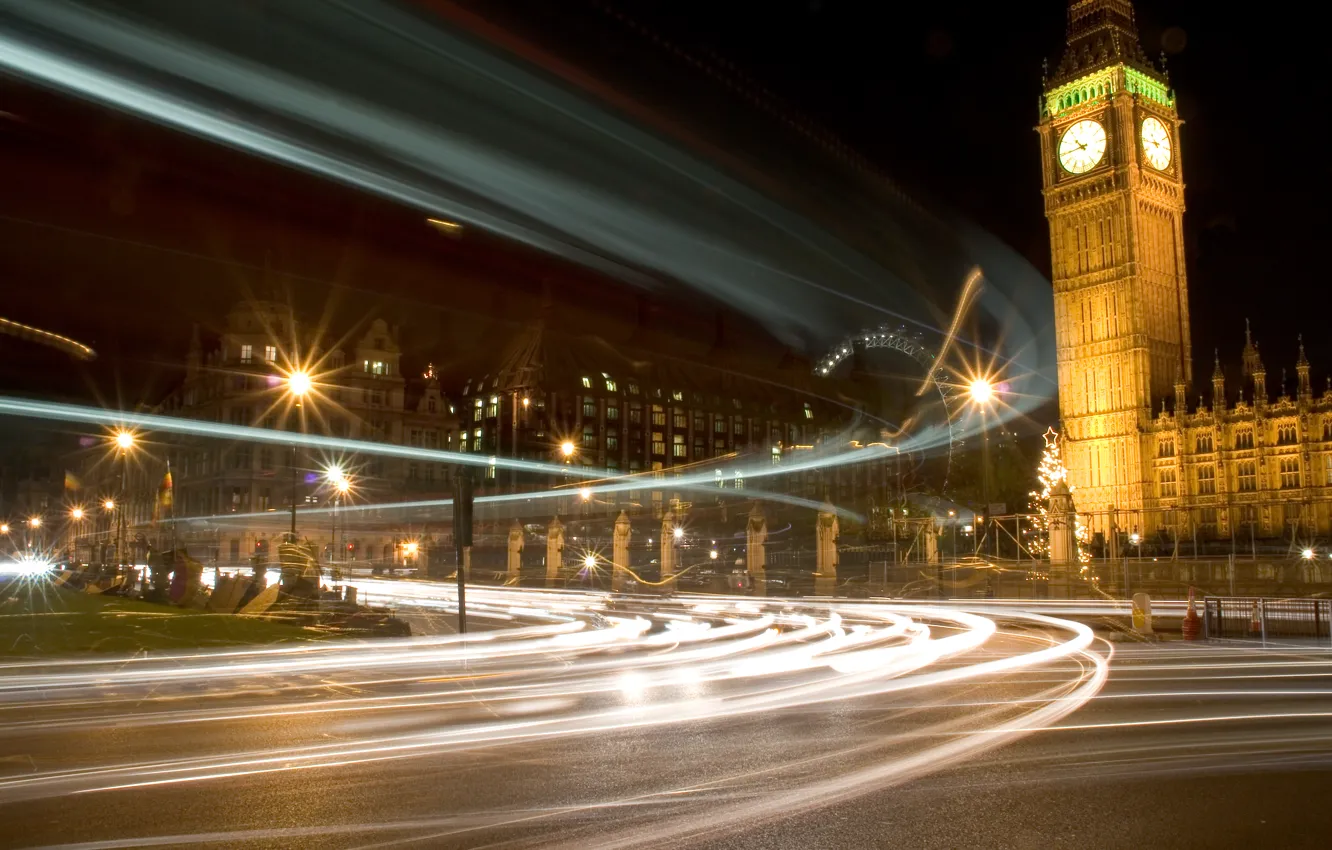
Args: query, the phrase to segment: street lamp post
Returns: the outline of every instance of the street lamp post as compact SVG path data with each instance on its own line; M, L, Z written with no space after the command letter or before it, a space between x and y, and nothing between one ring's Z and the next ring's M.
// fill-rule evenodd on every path
M35 548L40 549L40 541L38 541L37 536L42 525L42 519L40 515L35 515L29 518L28 524L30 531L28 543L29 554ZM38 544L34 547L34 541Z
M83 519L85 514L82 508L76 506L70 510L69 543L70 564L71 568L78 562L78 527Z
M133 432L122 428L115 433L114 438L115 449L119 456L120 462L120 468L119 495L116 501L120 508L114 515L116 523L116 551L117 567L125 564L124 540L127 520L125 513L129 453L133 450L136 444L136 438Z
M342 469L336 465L328 468L325 474L326 479L332 487L334 492L330 531L330 565L334 564L337 557L337 552L341 547L337 534L338 507L351 488L351 483Z
M312 388L312 379L308 372L301 369L294 369L287 375L286 388L294 400L299 421L303 423L303 401ZM291 493L289 542L297 543L297 501L298 487L297 444L292 442L290 456Z
M990 379L984 376L973 378L967 386L967 394L971 403L979 409L982 425L982 500L986 517L990 516L991 481L990 448L987 411L990 404L996 397L996 388ZM973 519L973 527L977 554L979 549L980 528Z
M103 503L102 506L107 518L107 540L109 541L113 533L113 525L117 520L115 513L116 503L114 499L107 498ZM102 553L99 559L99 564L105 566L104 562L105 556L105 543L102 543ZM101 532L98 532L99 537Z
M955 510L949 510L948 515L950 518L950 522L952 529L952 558L955 563L957 560L957 527L958 523Z

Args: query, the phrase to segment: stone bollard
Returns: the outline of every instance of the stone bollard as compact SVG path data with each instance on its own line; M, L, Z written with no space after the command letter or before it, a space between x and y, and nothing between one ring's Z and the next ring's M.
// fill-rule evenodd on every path
M1148 594L1141 592L1132 595L1132 615L1133 627L1136 632L1145 636L1154 635L1152 620L1151 601Z

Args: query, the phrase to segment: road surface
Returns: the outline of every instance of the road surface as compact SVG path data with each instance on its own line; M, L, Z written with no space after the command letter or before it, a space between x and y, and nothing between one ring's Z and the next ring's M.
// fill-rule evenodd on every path
M0 670L0 844L9 847L777 847L1324 846L1330 824L1323 801L1332 787L1332 654L1324 648L1173 644L1110 646L1077 624L1015 610L979 616L957 607L708 597L613 599L597 594L477 589L473 616L494 626L465 642L448 632L414 639L171 657L11 664ZM400 608L448 615L447 587L378 581L362 588L363 595L394 595Z

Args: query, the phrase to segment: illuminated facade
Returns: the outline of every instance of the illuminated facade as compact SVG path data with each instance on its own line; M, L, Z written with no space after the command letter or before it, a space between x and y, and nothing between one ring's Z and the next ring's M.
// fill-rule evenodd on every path
M1069 4L1067 48L1056 70L1047 75L1040 104L1039 132L1046 213L1050 225L1060 408L1067 444L1065 455L1078 509L1112 549L1123 540L1155 535L1298 537L1328 532L1327 499L1332 476L1332 392L1316 400L1302 347L1293 399L1283 384L1272 403L1256 344L1246 339L1243 383L1236 404L1229 406L1219 361L1212 379L1212 404L1188 411L1187 400L1193 380L1182 218L1185 209L1178 112L1167 74L1142 53L1130 0L1074 0Z
M283 303L240 303L230 313L215 346L206 352L196 333L188 356L185 381L164 402L164 414L216 422L451 450L457 429L457 417L432 370L413 380L402 375L397 332L381 320L374 320L346 346L329 347ZM281 513L289 510L293 496L299 506L327 505L336 497L324 471L333 464L345 471L354 488L347 498L354 503L445 498L452 492L449 465L378 457L337 457L314 451L297 453L294 464L291 450L279 445L195 440L173 444L171 454L176 517L274 512L273 529L261 532L219 532L215 557L224 564L243 562L266 539L281 533ZM391 560L392 533L377 535L347 532L350 559ZM283 374L291 369L294 350L300 352L299 363L310 366L314 388L299 408L291 402ZM302 535L322 543L330 534L328 519L299 522ZM152 493L163 471L145 471L141 490Z
M498 358L479 361L488 373L466 377L460 399L464 425L459 450L569 464L574 472L584 467L622 474L656 472L715 461L714 477L720 487L744 489L744 479L736 469L739 456L751 463L754 452L770 453L776 463L795 446L812 444L825 417L822 404L798 401L799 392L777 393L760 382L685 364L641 352L636 356L576 338L552 337L543 321L516 335ZM497 481L493 467L487 471L486 484ZM523 487L517 480L497 484Z
M663 512L674 498L700 506L743 497L748 485L742 470L756 463L786 466L826 440L860 435L847 430L852 417L850 405L829 403L824 397L848 388L824 378L822 395L812 393L814 382L803 364L768 371L766 380L743 373L718 352L705 364L682 360L647 347L636 350L608 346L594 338L560 335L542 320L517 333L496 353L485 352L461 368L453 382L460 385L461 451L568 464L569 476L534 476L486 467L480 492L517 491L563 485L575 493L577 484L611 474L641 476L642 488L605 496L587 511ZM764 480L759 487L819 501L827 497L843 507L869 512L876 498L882 504L895 468L881 462L839 466L831 470L799 471ZM670 476L685 470L709 477L717 489L716 499L697 489L672 489Z

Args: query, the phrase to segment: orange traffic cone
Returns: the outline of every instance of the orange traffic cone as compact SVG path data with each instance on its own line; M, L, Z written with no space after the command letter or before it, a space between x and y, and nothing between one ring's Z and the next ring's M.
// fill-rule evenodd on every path
M1196 610L1195 601L1195 588L1189 587L1188 604L1182 624L1182 636L1184 640L1194 641L1199 638L1201 622Z

